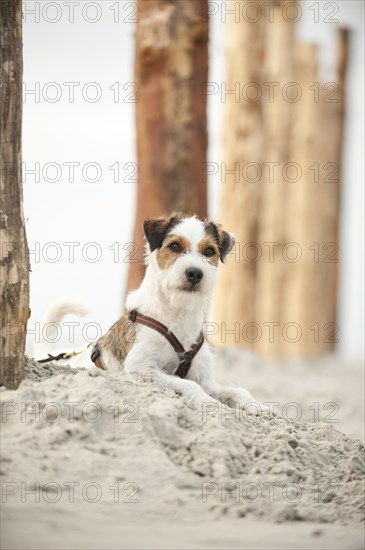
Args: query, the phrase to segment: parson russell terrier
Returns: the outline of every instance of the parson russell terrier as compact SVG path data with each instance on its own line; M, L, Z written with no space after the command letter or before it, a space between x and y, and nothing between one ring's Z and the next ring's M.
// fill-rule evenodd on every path
M138 289L129 293L126 303L127 314L119 319L97 343L92 354L92 359L96 366L105 370L123 370L130 373L145 373L153 371L153 375L160 384L199 402L217 400L227 405L245 407L249 404L266 409L258 404L245 389L223 386L214 381L212 354L203 332L212 294L215 286L218 264L223 261L234 246L234 237L212 221L202 221L195 216L189 217L175 212L168 218L151 219L144 222L144 232L147 240L146 249L146 261L147 267L144 279Z

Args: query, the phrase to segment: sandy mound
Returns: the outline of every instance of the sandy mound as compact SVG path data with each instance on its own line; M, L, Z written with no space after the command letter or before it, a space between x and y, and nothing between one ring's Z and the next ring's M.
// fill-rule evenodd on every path
M28 381L40 382L47 379L57 375L65 374L69 374L74 375L83 370L84 369L77 369L77 370L66 365L62 366L54 362L45 363L41 364L34 360L30 358L26 358L25 371L25 381L23 385Z
M360 441L351 439L323 422L311 423L293 421L280 416L255 417L222 405L199 407L154 382L153 375L147 377L104 373L96 369L78 372L55 365L42 366L30 361L27 367L27 378L16 392L2 391L2 482L6 492L4 501L10 526L21 508L23 517L39 517L40 512L54 522L66 520L68 514L82 514L86 506L92 506L92 514L110 515L116 513L118 517L151 519L163 516L166 522L175 518L207 520L227 516L234 518L251 517L270 522L297 520L354 524L363 518L364 449Z
M364 441L365 437L364 425L365 411L364 389L365 385L365 371L362 361L349 361L337 355L330 355L314 359L303 360L271 361L265 360L245 350L226 347L217 351L216 364L216 374L220 382L246 387L259 402L267 401L280 403L277 408L287 417L309 422L323 421L349 436Z

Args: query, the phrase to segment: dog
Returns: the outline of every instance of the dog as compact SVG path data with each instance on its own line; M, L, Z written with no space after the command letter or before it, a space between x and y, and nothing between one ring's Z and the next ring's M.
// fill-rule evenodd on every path
M224 230L220 224L175 212L171 216L145 220L144 231L146 239L146 272L140 287L128 294L126 302L127 314L121 317L97 343L92 354L92 360L99 369L110 371L123 370L128 373L152 373L158 383L188 397L196 402L218 401L232 407L240 406L244 408L250 405L261 407L246 389L222 386L214 380L212 351L202 332L207 316L216 282L218 265L224 261L236 242L233 235Z

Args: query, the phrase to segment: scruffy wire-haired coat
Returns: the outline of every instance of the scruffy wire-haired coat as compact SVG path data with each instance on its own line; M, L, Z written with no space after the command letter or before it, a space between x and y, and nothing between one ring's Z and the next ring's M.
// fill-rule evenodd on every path
M249 392L241 388L223 386L214 381L212 353L202 331L206 320L215 283L219 262L223 262L234 245L234 237L216 223L176 213L170 216L144 221L144 230L147 241L146 248L146 273L139 288L129 293L126 303L127 314L119 319L98 342L93 353L93 360L98 367L107 370L122 370L131 373L144 373L153 371L153 375L159 383L199 403L211 402L217 400L230 406L246 407L250 404L260 408Z

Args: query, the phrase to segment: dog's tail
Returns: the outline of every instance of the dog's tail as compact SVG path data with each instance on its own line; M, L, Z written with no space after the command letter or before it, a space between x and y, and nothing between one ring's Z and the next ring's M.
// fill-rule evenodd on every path
M41 322L40 339L34 351L35 358L40 359L47 357L49 354L53 354L56 346L57 346L58 336L62 332L61 327L61 323L64 317L68 315L73 315L79 317L83 317L89 313L89 310L84 307L81 303L74 301L62 300L54 304L48 311Z
M81 303L75 302L60 301L53 305L49 310L42 321L42 325L44 326L48 324L59 324L66 315L73 315L83 317L89 313L89 312Z

